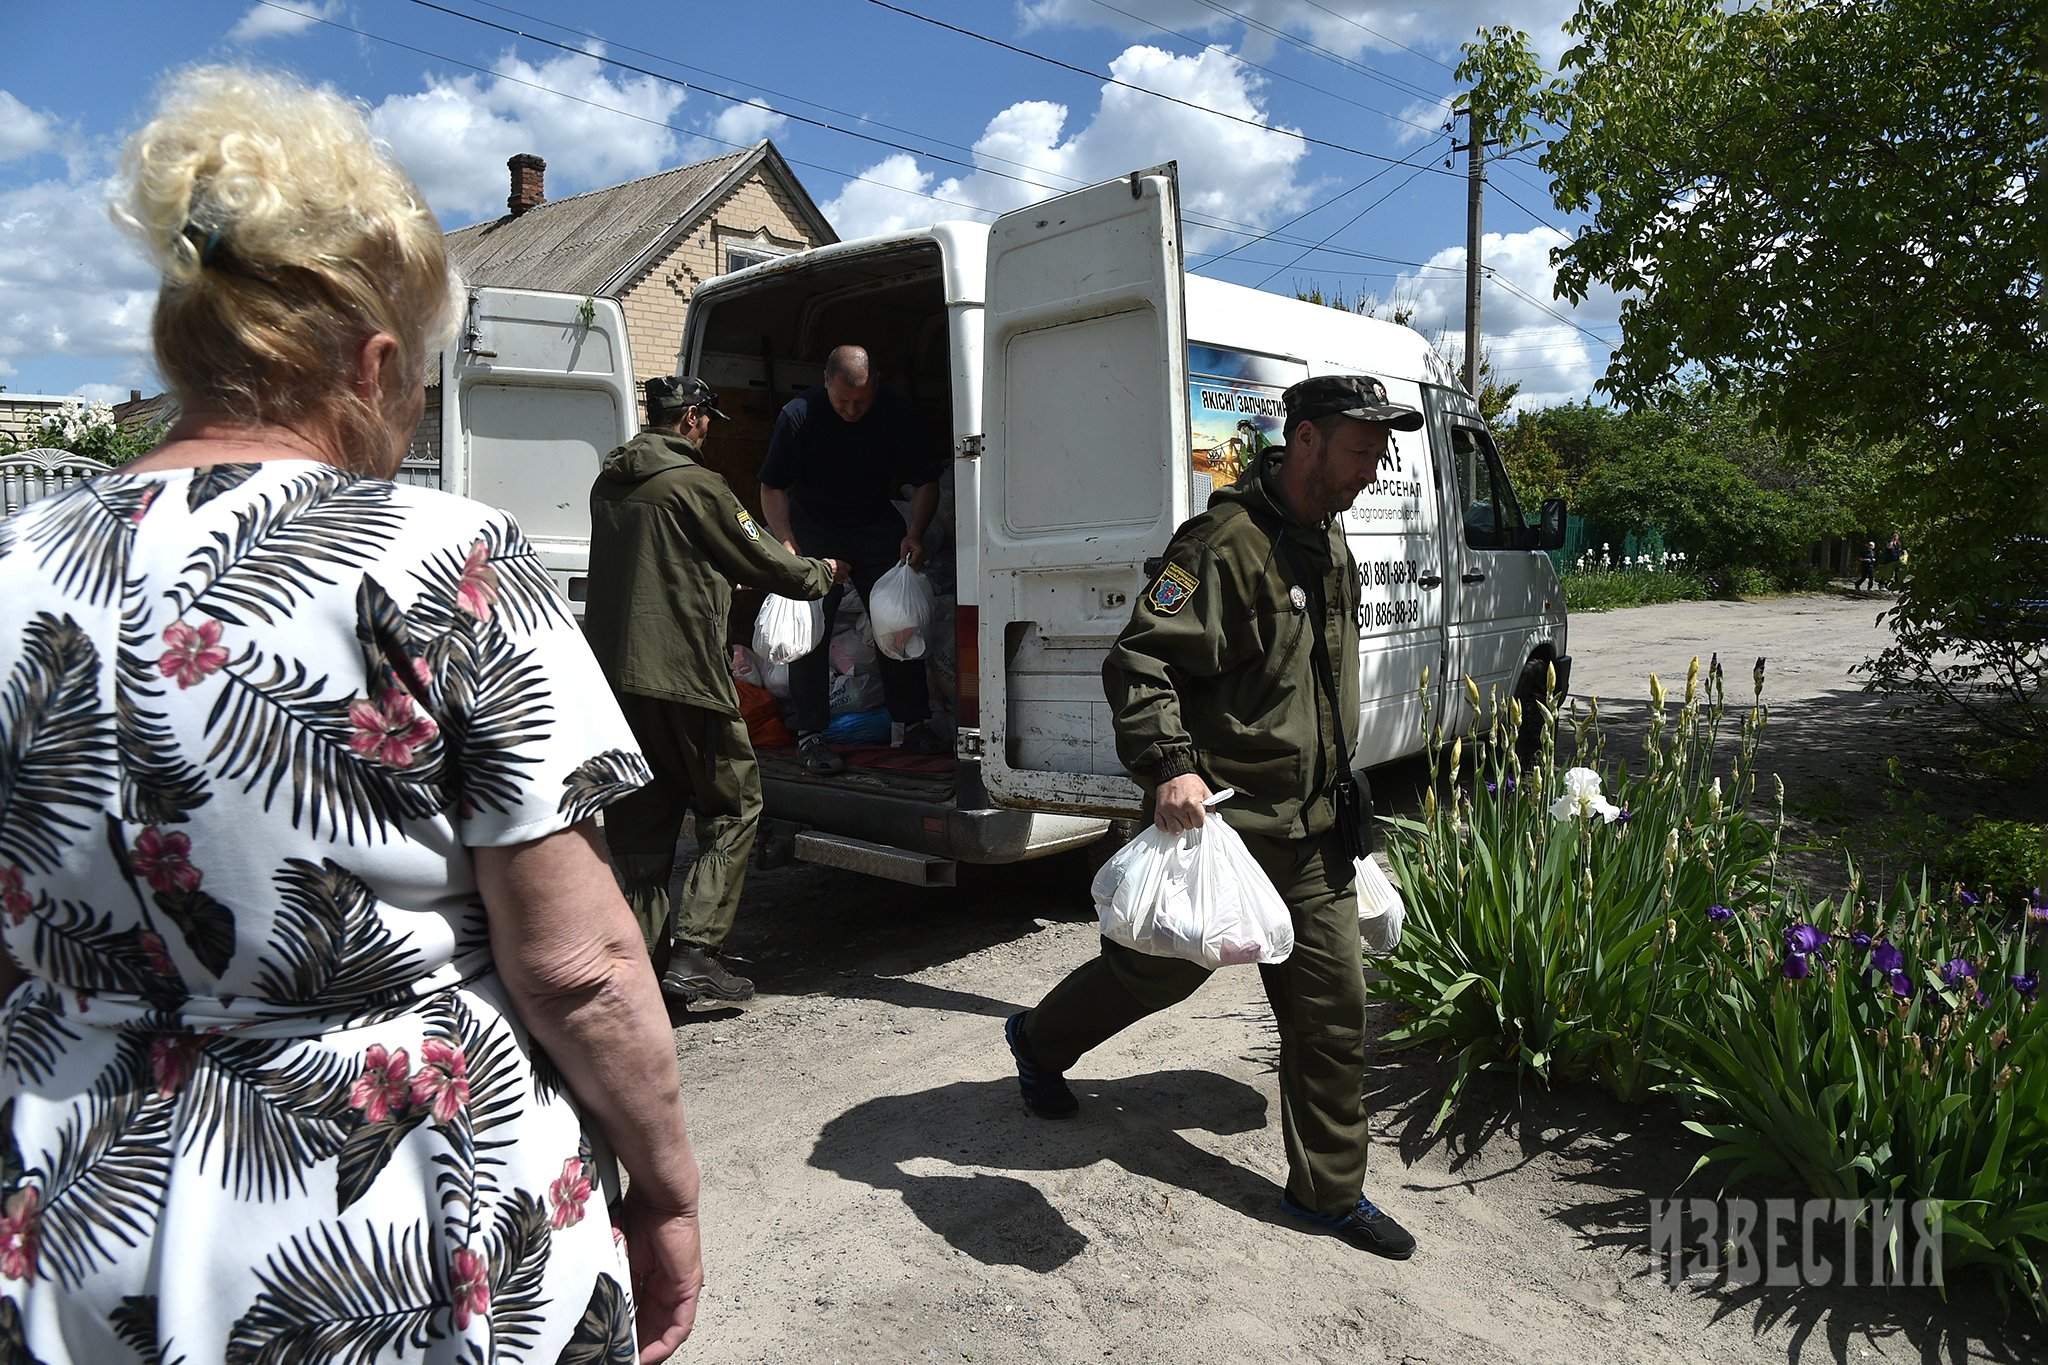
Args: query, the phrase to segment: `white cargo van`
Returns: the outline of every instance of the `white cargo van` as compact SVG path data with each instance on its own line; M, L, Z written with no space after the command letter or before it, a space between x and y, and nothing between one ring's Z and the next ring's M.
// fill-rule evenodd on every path
M956 603L957 689L935 699L958 725L954 763L890 764L886 755L831 778L808 775L787 751L760 754L770 823L763 850L930 884L950 882L955 864L1028 860L1094 841L1111 818L1136 815L1143 795L1119 765L1099 668L1175 529L1281 434L1281 391L1313 372L1369 373L1428 416L1424 431L1397 435L1384 475L1344 516L1365 599L1356 765L1380 765L1420 749L1423 677L1449 733L1472 723L1460 678L1505 696L1539 690L1546 663L1569 675L1563 595L1545 548L1562 542L1562 505L1525 518L1477 408L1427 342L1414 330L1183 273L1175 170L1169 165L1051 199L997 218L818 248L706 282L693 294L679 367L707 379L734 420L715 427L707 458L751 505L773 417L792 395L820 379L824 354L842 342L866 345L884 380L907 393L935 447L951 448L949 490L934 537L935 575ZM447 486L519 512L574 601L584 596L584 506L598 456L633 428L623 327L610 301L556 300L554 314L527 322L535 297L482 290L464 339L444 363ZM579 345L574 363L523 369L521 336ZM742 643L758 597L742 594L731 626Z

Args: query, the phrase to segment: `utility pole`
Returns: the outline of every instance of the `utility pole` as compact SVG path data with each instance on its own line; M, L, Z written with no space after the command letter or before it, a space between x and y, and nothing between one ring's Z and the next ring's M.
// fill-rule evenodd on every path
M1468 123L1468 204L1464 352L1464 382L1475 403L1478 399L1481 305L1481 260L1484 171L1483 141L1479 134L1476 107L1469 103L1466 112Z

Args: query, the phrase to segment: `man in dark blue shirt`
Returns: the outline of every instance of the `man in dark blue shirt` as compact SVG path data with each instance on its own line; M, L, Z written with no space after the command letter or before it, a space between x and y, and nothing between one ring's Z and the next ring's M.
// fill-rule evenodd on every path
M866 604L881 576L900 562L923 566L923 539L938 505L940 467L906 399L892 391L878 389L865 348L842 344L827 357L823 384L799 393L778 415L760 475L764 520L793 553L841 559L851 565L851 579ZM804 767L817 774L841 771L845 762L827 746L823 733L829 723L829 643L842 590L836 587L824 600L824 633L819 647L790 666L790 687ZM879 660L885 700L892 722L903 727L902 748L919 755L944 752L945 746L932 730L924 660L896 661L884 656ZM914 486L908 527L892 501L903 485Z

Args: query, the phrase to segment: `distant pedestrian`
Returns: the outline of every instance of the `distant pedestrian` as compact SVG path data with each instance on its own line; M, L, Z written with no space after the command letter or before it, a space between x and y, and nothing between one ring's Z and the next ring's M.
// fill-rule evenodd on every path
M1876 570L1878 559L1877 546L1875 540L1868 540L1859 557L1859 575L1854 584L1855 590L1862 591L1866 583L1874 590L1876 586Z
M1887 586L1895 589L1902 574L1907 558L1907 553L1903 544L1901 534L1895 529L1881 556L1883 562L1887 567L1885 576Z

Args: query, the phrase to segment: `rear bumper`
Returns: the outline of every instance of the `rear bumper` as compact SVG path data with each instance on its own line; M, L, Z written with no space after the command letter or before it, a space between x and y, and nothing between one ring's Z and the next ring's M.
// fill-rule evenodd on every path
M809 829L965 863L1004 864L1046 857L1091 844L1109 830L1108 820L999 808L971 798L981 793L978 765L963 761L958 789L971 803L943 802L835 787L828 782L787 780L765 775L763 785L767 818L784 828Z

